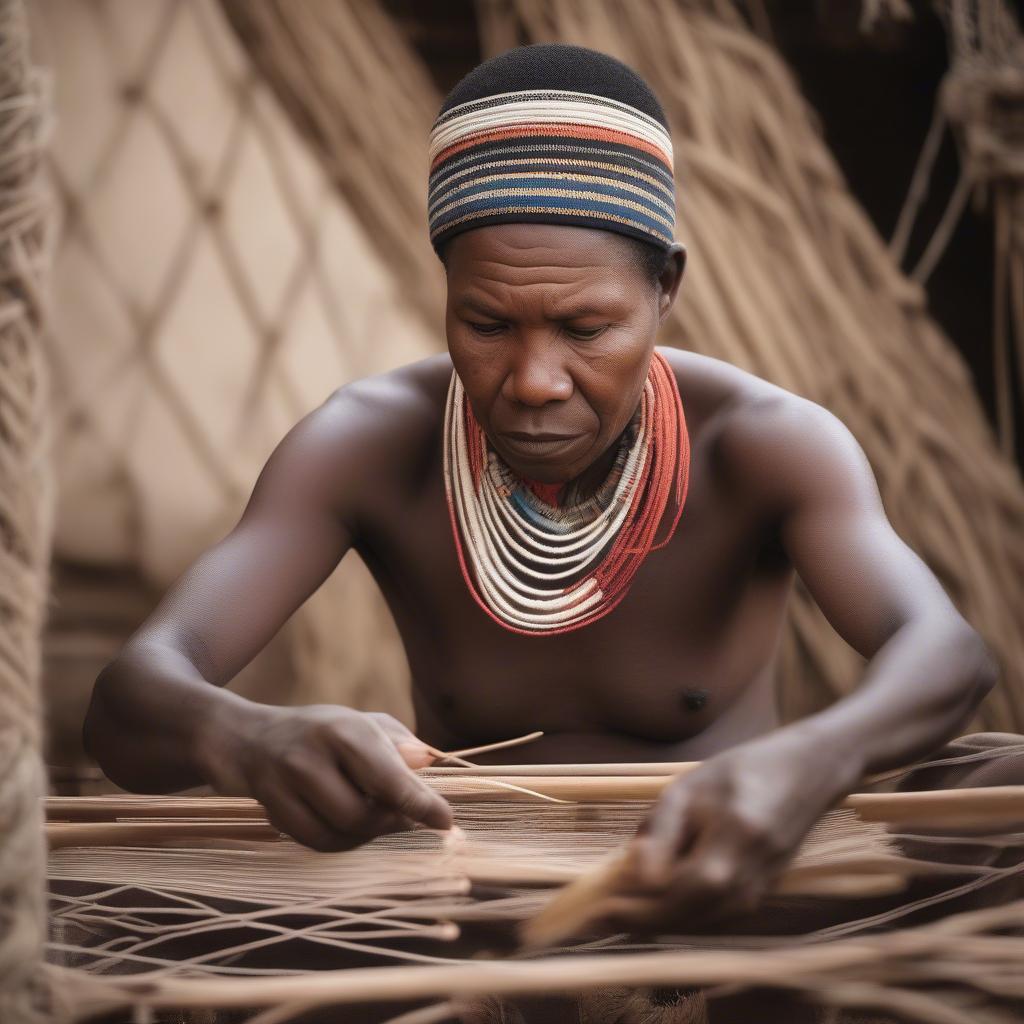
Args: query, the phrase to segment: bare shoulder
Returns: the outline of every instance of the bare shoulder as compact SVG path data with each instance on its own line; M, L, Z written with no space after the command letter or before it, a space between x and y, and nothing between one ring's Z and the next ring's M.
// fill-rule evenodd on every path
M778 397L783 398L790 393L727 361L686 350L659 346L657 351L667 360L675 375L691 436L717 434L725 420L736 410Z
M397 440L437 425L443 418L445 400L452 369L450 358L446 351L382 373L353 380L335 390L322 407L325 417L345 419L355 416L365 429L380 431L382 440L388 438Z
M357 379L338 388L323 405L322 414L329 427L335 431L339 457L346 458L361 454L362 460L373 465L363 466L377 482L403 475L402 471L423 457L424 451L434 447L443 425L445 402L452 369L448 353L440 353L385 372Z
M452 366L446 352L382 373L354 380L336 389L323 402L294 425L273 452L257 484L256 494L279 495L282 502L325 508L354 528L386 504L407 496L428 471L425 463L440 450L438 439L443 426L444 406Z
M702 442L708 449L708 463L723 484L750 507L774 515L813 501L830 506L877 510L880 506L877 484L869 462L858 441L842 420L827 408L724 361L690 352L661 349L676 373L684 408L689 400L701 418Z
M736 404L723 419L716 441L718 459L733 488L751 504L774 516L816 509L838 516L859 513L878 514L883 508L872 466L855 436L839 417L819 404L779 388L779 393Z

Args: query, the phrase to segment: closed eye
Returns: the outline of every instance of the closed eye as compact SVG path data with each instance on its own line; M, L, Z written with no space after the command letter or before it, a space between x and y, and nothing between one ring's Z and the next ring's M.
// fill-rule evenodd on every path
M480 323L467 321L468 326L476 333L482 336L488 337L495 336L503 330L505 325L500 323Z
M566 327L565 330L571 336L579 340L593 340L602 334L606 330L605 326L590 328L578 328Z

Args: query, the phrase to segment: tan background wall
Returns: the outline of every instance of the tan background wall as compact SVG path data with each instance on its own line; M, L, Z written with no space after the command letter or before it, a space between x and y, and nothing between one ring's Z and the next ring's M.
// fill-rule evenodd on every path
M381 258L251 68L213 1L114 0L100 4L41 0L32 6L35 41L42 60L55 70L57 123L52 170L63 205L63 235L54 271L53 327L49 343L54 381L55 449L60 494L55 542L58 571L47 652L47 674L56 761L76 762L78 723L94 674L191 560L235 523L267 456L289 427L344 382L425 356L443 344L406 306ZM338 700L408 714L405 661L388 613L361 563L353 554L239 681L241 689L280 701Z

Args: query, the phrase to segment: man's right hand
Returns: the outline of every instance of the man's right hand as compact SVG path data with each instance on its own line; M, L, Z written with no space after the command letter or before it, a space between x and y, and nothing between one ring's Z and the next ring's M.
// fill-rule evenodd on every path
M254 704L242 710L235 706L229 720L212 723L202 758L210 784L221 795L253 797L263 805L272 824L302 844L319 851L338 851L358 846L382 834L404 830L418 822L436 829L449 829L453 822L451 806L411 770L433 760L426 746L392 716L361 712L335 705L282 707Z

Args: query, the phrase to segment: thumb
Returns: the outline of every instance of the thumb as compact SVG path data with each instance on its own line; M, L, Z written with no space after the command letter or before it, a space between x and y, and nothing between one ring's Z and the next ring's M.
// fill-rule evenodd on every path
M429 766L435 759L428 746L411 734L408 737L394 740L397 751L411 770Z
M435 760L435 755L431 753L431 748L421 740L404 724L389 714L372 712L367 714L381 727L409 768L416 769L428 766Z
M675 859L692 837L694 829L684 799L672 798L675 794L665 794L656 804L632 841L631 864L637 877L642 883L653 886L665 885Z

